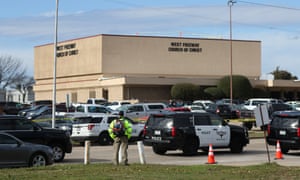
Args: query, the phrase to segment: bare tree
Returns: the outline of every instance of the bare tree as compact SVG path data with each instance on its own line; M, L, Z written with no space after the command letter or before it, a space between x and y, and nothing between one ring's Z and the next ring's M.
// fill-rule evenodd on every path
M24 67L23 66L22 62L18 59L14 58L11 56L0 56L0 89L4 89L4 90L11 86L14 86L17 80L18 81L26 76L25 73L26 72Z
M26 94L27 96L28 94L32 89L35 82L33 77L25 76L23 77L19 77L17 80L16 78L14 82L10 87L19 91L22 95L22 102L24 103L26 98Z

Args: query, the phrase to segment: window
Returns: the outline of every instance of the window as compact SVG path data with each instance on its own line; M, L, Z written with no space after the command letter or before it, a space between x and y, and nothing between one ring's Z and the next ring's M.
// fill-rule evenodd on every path
M148 105L148 107L150 110L159 109L164 109L164 106L162 105Z
M143 112L144 111L143 106L132 106L128 108L129 111L134 112Z
M193 122L193 117L191 115L187 114L177 114L174 118L176 128L177 127L188 127L192 126Z
M108 117L107 123L109 123L110 125L111 122L117 118L118 117Z
M102 121L103 117L94 117L96 118L88 117L78 117L80 118L75 118L74 120L74 124L90 123L100 123Z
M101 123L101 122L103 118L101 117L95 117L91 119L90 123Z
M223 119L220 117L216 115L211 114L210 119L211 117L211 124L216 126L220 126L223 125Z
M31 122L26 120L16 120L15 123L15 129L18 130L33 130L33 126Z
M0 122L0 130L9 130L13 129L13 124L11 120L7 119L2 119Z
M96 107L96 108L95 112L98 113L107 113L108 112L106 108L102 107Z
M84 107L83 106L80 106L76 107L76 112L84 112Z
M87 106L88 112L95 113L97 112L97 108L94 106L89 106L88 108Z
M194 124L197 125L211 125L210 119L209 116L195 116L194 119Z
M280 128L297 128L299 125L299 118L297 117L293 117L289 118L289 117L284 118L280 117L275 117L272 121L272 126Z
M0 134L0 144L17 144L17 141L11 137L4 134Z

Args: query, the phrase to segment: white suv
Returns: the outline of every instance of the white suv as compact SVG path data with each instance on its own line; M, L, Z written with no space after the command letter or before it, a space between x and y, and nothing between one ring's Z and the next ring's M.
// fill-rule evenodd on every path
M112 140L109 135L108 131L109 125L114 119L118 118L118 116L116 115L95 115L93 116L89 116L75 117L73 121L72 133L71 138L74 142L78 142L82 145L83 145L85 140L89 140L92 142L97 142L101 145L107 145L112 143ZM135 122L128 118L126 119L131 122L132 126L132 136L130 140L134 140L141 139L143 135L143 132L144 124L142 123Z

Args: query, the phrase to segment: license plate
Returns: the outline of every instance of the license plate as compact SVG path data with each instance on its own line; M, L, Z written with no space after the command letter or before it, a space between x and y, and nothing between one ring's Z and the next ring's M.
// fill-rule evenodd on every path
M286 135L286 131L284 130L280 130L279 133L281 135Z
M161 141L161 137L152 136L152 139L155 140Z
M161 135L161 134L160 130L155 130L154 133L154 135Z

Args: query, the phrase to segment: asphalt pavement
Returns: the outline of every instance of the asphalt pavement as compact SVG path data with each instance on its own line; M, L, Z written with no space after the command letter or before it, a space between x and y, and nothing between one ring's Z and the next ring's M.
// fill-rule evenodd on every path
M265 144L265 140L262 138L257 138L255 139L251 139L249 144L244 148L244 152L238 154L230 153L230 149L213 149L213 153L216 164L223 165L238 166L257 165L259 164L276 162L280 165L287 166L300 166L300 151L291 151L287 154L283 154L283 159L276 160L276 148L273 146L269 146ZM175 165L200 165L207 164L208 160L208 153L203 151L199 150L197 155L193 156L184 156L181 151L169 151L164 155L158 155L153 152L151 146L142 146L143 151L139 151L138 147L136 143L133 143L129 145L128 151L129 163L150 164ZM112 145L106 146L92 145L89 150L89 163L112 163L111 158L112 160L113 149ZM85 162L85 147L79 146L74 146L72 154L66 154L65 160L61 163L76 163L80 164ZM143 156L139 156L141 152L143 152ZM140 158L144 156L144 159ZM267 153L269 150L269 154Z

